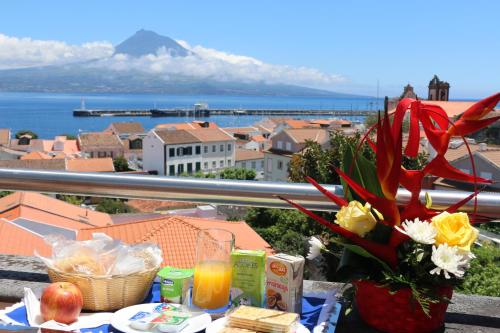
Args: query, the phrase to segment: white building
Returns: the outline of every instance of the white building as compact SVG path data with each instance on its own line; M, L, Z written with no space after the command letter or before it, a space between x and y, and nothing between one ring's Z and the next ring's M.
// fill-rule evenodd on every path
M264 168L265 164L264 157L264 153L260 151L245 149L236 149L236 161L235 166L236 168L251 169L256 172L256 179L259 180L264 178Z
M235 155L234 138L225 132L218 128L204 128L202 129L152 129L143 140L143 167L145 171L155 172L161 175L175 176L184 173L193 173L198 171L209 172L214 172L234 165Z
M271 137L271 148L265 151L264 152L265 169L264 172L264 179L270 181L288 181L290 161L293 155L302 151L305 147L306 141L314 141L325 147L329 145L329 135L328 130L316 128L307 128L293 129L284 129Z

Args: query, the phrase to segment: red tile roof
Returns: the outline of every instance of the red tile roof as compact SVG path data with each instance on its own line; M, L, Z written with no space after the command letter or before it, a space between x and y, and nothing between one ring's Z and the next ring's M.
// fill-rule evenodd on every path
M123 144L117 135L110 132L94 132L92 133L83 133L79 135L79 145L82 150L97 147L106 147L119 148L117 149L123 148Z
M252 142L253 141L260 142L265 142L269 140L267 139L262 135L255 135L251 137Z
M104 226L112 223L110 216L107 214L76 206L48 196L37 193L29 192L16 192L0 199L0 216L10 220L20 217L27 218L37 221L42 221L69 229L77 229L92 226Z
M115 170L113 162L113 159L108 157L109 158L99 158L77 159L70 159L66 160L66 171L79 172L114 172Z
M165 210L169 210L183 208L191 208L196 207L196 204L188 202L165 201L159 200L150 200L132 199L127 201L127 205L131 207L140 212L148 213L151 212L155 212Z
M236 149L235 154L235 161L254 160L260 159L264 159L264 153L261 151L252 150L246 149Z
M37 193L23 192L17 192L0 199L0 253L6 254L29 255L33 255L35 250L40 254L46 256L50 255L51 249L43 240L44 235L39 233L43 230L47 232L53 232L50 230L64 230L69 233L77 234L78 230L91 227L104 226L112 223L111 217L107 214L86 209Z
M187 130L189 133L196 137L202 142L209 142L226 141L230 140L231 141L236 141L236 140L233 136L219 128L206 128L208 129L203 129Z
M85 240L91 238L93 232L103 232L115 239L121 240L127 243L131 243L152 242L158 244L162 249L164 257L164 264L179 267L189 268L194 266L195 262L195 256L196 238L199 231L206 228L222 228L230 231L235 235L236 247L242 249L265 249L269 254L273 252L269 244L262 239L259 235L244 222L234 222L188 217L174 216L131 223L114 225L106 227L85 229L80 231L78 235L78 239Z
M34 151L20 157L20 160L45 160L52 159L52 157L42 152L36 151Z
M125 134L138 133L142 133L145 131L141 123L139 122L114 122L109 125L108 130L114 131L117 134Z
M21 227L16 225L5 219L0 218L0 236L2 240L0 243L0 254L8 254L29 256L33 256L35 251L39 254L45 256L49 256L51 253L51 247L44 241L42 237Z
M0 128L0 146L4 145L5 146L9 145L10 139L10 129L6 128Z

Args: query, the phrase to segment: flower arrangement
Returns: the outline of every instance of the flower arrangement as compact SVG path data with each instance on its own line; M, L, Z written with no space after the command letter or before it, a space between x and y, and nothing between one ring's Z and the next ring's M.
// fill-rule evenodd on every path
M417 100L405 98L401 100L392 114L385 113L366 133L358 145L347 152L342 168L335 169L343 181L345 197L339 197L328 191L311 178L306 179L332 201L340 207L333 222L326 219L287 199L282 198L332 231L334 236L328 241L342 245L345 249L343 261L356 269L349 270L348 279L354 287L355 298L360 316L372 326L386 332L429 332L442 325L447 304L451 298L453 287L460 282L474 256L470 248L477 238L479 232L471 224L484 221L476 213L476 204L471 215L457 211L479 193L478 184L486 184L492 181L476 176L474 161L471 157L473 175L462 172L449 164L445 157L451 137L461 137L471 156L470 148L465 136L498 121L500 117L484 118L500 101L500 92L472 105L457 121L451 122L443 108ZM420 200L423 178L428 175L474 183L474 193L442 211L432 209L432 198L425 193L425 203ZM401 164L403 156L416 157L420 146L420 127L436 154L421 170L404 169ZM308 258L312 259L328 249L318 238L311 238ZM401 186L411 193L409 202L403 206L397 206L396 193ZM357 153L366 142L376 154L376 159L373 163ZM409 112L410 126L407 144L403 147L402 132L402 122Z

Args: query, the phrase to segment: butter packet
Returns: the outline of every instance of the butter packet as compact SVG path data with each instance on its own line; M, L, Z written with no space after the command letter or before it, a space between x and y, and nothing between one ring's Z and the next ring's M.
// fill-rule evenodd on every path
M140 330L143 331L148 331L152 328L153 324L151 322L158 314L153 313L149 312L140 311L132 316L129 320L129 325L134 329Z
M150 321L151 324L156 326L156 328L162 332L169 333L175 333L179 332L188 325L188 320L191 316L191 314L186 312L178 311L164 311L158 316Z

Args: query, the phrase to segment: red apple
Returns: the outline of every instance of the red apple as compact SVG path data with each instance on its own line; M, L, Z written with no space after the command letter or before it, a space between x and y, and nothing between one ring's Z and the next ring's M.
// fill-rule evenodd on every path
M50 284L43 292L41 299L41 313L44 321L54 320L60 323L69 324L76 321L81 311L83 304L83 299L82 294L79 288L73 284L68 282L59 282Z

